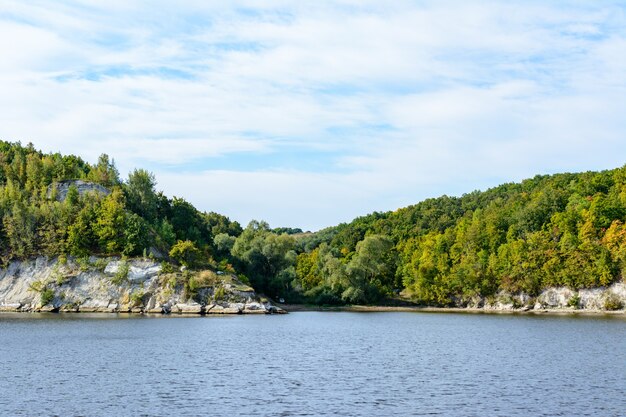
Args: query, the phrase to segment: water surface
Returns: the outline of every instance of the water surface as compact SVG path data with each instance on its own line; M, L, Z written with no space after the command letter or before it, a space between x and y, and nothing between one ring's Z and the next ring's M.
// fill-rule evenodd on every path
M362 416L626 416L626 320L622 317L578 317L408 313L300 312L282 316L156 317L73 314L0 314L0 416L191 416L214 415L251 416L343 415Z

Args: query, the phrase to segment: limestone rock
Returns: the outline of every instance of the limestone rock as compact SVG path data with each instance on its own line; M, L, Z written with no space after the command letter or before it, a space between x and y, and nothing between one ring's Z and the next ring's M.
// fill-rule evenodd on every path
M202 314L202 306L198 303L192 302L190 303L179 303L175 304L172 308L172 312L183 314Z
M266 314L267 312L266 308L263 304L256 302L253 302L245 304L244 308L242 312L246 314Z
M196 301L189 301L183 285L178 281L175 273L167 275L162 274L161 265L151 260L141 259L128 259L128 280L113 283L111 277L119 271L122 261L117 258L106 258L90 257L88 264L84 265L71 257L61 263L58 258L47 258L42 256L31 260L10 262L6 268L0 268L0 311L42 311L87 312L160 313L201 314L205 312L212 314L239 314L243 312L253 314L260 314L280 311L272 308L270 303L259 303L256 294L248 287L230 282L224 286L227 302L211 304L206 307L202 305L213 298L213 287L201 288L196 295ZM55 296L51 306L39 307L41 295L37 288L45 288L54 290ZM139 297L145 303L139 308L133 304ZM106 264L104 271L97 267ZM231 281L237 278L231 275Z
M19 311L22 306L22 304L18 302L19 303L16 303L0 304L0 312L15 312Z
M206 312L212 314L238 314L242 313L243 309L243 304L237 303L224 303L220 304L216 304Z
M80 196L82 196L88 193L97 193L106 196L112 192L100 184L79 180L65 180L50 185L48 188L48 198L51 198L54 190L56 190L56 197L57 201L64 201L71 186L75 186Z
M575 292L565 287L559 287L555 288L550 288L544 291L539 295L538 300L539 303L550 308L562 308L567 307L568 303L570 299L575 296Z
M109 300L89 299L79 306L79 311L84 312L108 312Z

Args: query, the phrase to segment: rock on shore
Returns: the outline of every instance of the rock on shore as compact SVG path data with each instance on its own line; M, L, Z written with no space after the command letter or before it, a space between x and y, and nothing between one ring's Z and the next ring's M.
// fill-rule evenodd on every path
M179 314L260 314L284 313L284 311L256 294L252 288L239 281L234 274L217 275L211 270L202 271L164 272L161 265L151 260L140 259L124 260L117 258L107 258L69 259L64 261L39 257L33 260L12 262L5 268L0 270L0 311L22 312L41 311L130 313Z
M533 310L553 310L610 311L624 311L626 307L626 282L617 282L610 286L588 289L573 290L566 287L556 287L543 290L536 298L524 293L516 294L501 292L494 297L478 298L459 306L463 307L480 308L486 310L522 310L526 311Z

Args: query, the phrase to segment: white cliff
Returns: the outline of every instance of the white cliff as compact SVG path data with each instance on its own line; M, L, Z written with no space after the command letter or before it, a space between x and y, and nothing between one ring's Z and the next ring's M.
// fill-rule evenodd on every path
M211 271L163 271L162 265L151 260L140 259L124 260L117 258L97 258L60 260L41 257L28 261L13 261L5 268L0 270L0 311L53 311L206 314L283 313L281 309L271 305L268 301L257 296L253 289L237 280L236 276L230 274L218 275Z

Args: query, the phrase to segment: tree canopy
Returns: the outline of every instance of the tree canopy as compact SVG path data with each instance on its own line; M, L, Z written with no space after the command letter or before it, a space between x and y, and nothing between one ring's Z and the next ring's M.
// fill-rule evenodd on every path
M345 223L313 233L290 227L272 228L264 221L251 221L244 230L240 224L216 212L202 212L182 198L168 197L157 190L154 174L140 168L131 172L125 182L121 180L113 160L103 153L94 166L76 156L40 152L30 145L0 141L0 263L37 256L137 255L156 252L186 266L205 265L237 272L248 278L257 291L294 302L305 301L323 304L372 303L401 294L421 303L438 305L461 304L477 296L489 296L501 291L534 295L549 286L566 286L576 289L609 285L623 278L626 270L626 166L608 171L546 175L456 197L442 196L391 212L375 212ZM84 192L73 179L104 186L107 192ZM60 199L59 184L71 184Z

